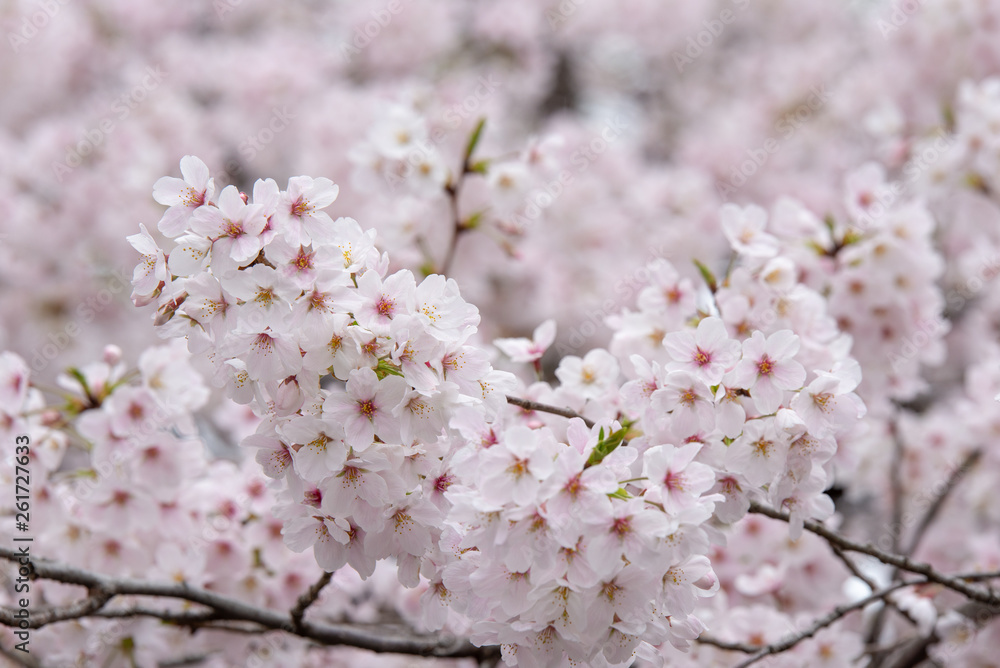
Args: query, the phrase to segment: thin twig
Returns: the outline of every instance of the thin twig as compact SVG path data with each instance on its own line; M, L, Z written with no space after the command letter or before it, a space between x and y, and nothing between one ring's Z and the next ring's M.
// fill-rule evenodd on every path
M723 650L741 652L747 654L753 654L761 650L760 646L752 645L745 643L732 642L724 641L714 637L703 634L694 640L701 644L710 645Z
M836 607L830 613L814 622L809 628L789 636L783 640L763 647L755 654L739 664L734 668L745 668L770 655L777 654L789 650L802 641L811 637L821 630L831 625L851 612L859 610L876 601L884 600L886 596L901 588L923 583L923 581L916 581L912 582L899 582L851 604Z
M899 554L902 536L903 494L903 488L901 473L904 457L904 449L901 437L898 432L898 426L895 419L890 422L890 430L893 443L893 461L890 468L891 506L891 515L892 519L890 535L891 539L891 551Z
M818 522L807 520L804 524L804 528L846 551L856 552L870 555L888 565L894 566L902 570L924 576L929 581L937 583L962 594L972 600L989 605L1000 606L1000 596L975 587L970 587L960 580L941 573L927 564L913 561L908 557L887 552L869 544L861 544L848 539L832 531ZM752 501L748 511L783 521L789 522L788 514Z
M943 488L927 511L918 525L907 547L903 553L907 556L914 554L926 532L935 520L943 507L950 494L965 475L976 465L983 453L979 448L969 453L960 465L954 470Z
M586 418L571 410L540 403L507 395L506 398L508 403L520 407L525 410L532 411L546 412L568 418L578 418L582 419L588 428L593 428L595 424L593 421Z
M300 596L296 604L290 614L294 627L297 629L301 628L302 620L306 610L310 606L317 600L321 591L330 581L332 576L332 572L324 572L317 582L312 585L307 592Z
M877 583L860 571L856 564L850 558L840 547L827 543L833 552L845 565L853 575L864 582L869 588L873 592L878 589ZM919 626L919 624L909 611L900 608L895 602L890 599L886 599L887 605L893 608L903 616L914 626Z
M146 596L188 601L207 607L209 611L181 613L143 608L133 608L130 614L152 616L187 626L204 626L213 621L247 622L257 627L255 631L279 630L327 645L346 645L374 651L423 656L491 658L500 651L495 647L477 647L466 641L414 635L389 635L383 629L363 630L348 624L321 624L304 621L296 629L290 614L256 607L241 601L181 583L163 583L111 577L33 556L29 562L37 577L87 587L90 593L87 599L63 607L32 611L27 628L37 628L72 618L125 616L130 613L101 609L112 597L123 595ZM0 623L9 626L20 625L10 608L0 608ZM16 562L20 556L17 551L0 547L0 558Z

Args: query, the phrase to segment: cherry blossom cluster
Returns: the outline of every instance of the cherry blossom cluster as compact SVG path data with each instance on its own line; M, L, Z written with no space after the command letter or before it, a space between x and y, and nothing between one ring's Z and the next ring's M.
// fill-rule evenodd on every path
M783 322L812 335L801 355L799 335L775 325L768 336L742 319L732 327L744 340L730 338L724 319L706 314L699 320L692 288L666 262L655 268L653 283L639 295L642 314L660 328L661 354L631 356L636 379L620 386L620 361L602 349L560 361L553 399L587 413L602 406L600 425L574 423L561 434L542 424L508 423L501 412L514 377L491 368L485 352L466 343L479 317L442 276L432 275L418 285L410 272L386 273L387 261L352 219L332 219L321 212L338 192L329 181L297 176L282 193L272 181L257 181L252 200L227 187L214 202L207 167L191 156L181 162L185 180L163 177L153 195L169 207L157 227L176 244L164 254L146 231L130 239L144 257L135 271L136 302L156 301L158 323L198 352L207 352L232 399L253 405L265 420L248 440L268 476L285 481L278 513L288 547L300 551L312 547L319 565L330 572L348 564L365 578L383 558L394 557L401 582L416 587L422 574L431 584L425 595L428 627L440 628L450 612L466 615L474 642L502 645L510 665L554 665L565 659L620 663L667 641L684 648L705 628L693 614L696 601L716 586L706 553L715 534L708 522L732 523L743 515L752 491L766 488L774 506L792 511L794 539L806 518L830 516L825 465L835 450L835 437L850 429L864 410L852 391L858 380L842 345L839 359L827 353L822 309L808 309L809 293L781 308ZM754 218L759 210L725 209L725 225L750 266L773 253L772 238ZM773 261L758 270L760 302L796 285L791 269ZM546 346L545 342L499 342L524 360L537 361ZM725 312L754 298L722 289L716 295ZM547 323L537 335L551 342L552 326ZM629 448L618 447L634 431Z
M49 404L33 383L27 362L9 351L0 355L0 432L6 438L18 434L29 436L33 552L112 576L176 583L202 588L265 608L289 609L321 572L311 557L290 552L282 541L282 521L271 514L275 499L253 460L238 463L211 455L196 431L193 412L204 405L210 392L189 362L182 342L169 345L149 348L134 370L127 370L119 349L109 345L102 360L85 365L59 377L60 403ZM286 637L222 642L208 634L190 635L186 630L150 619L110 619L73 620L69 628L53 626L38 630L33 638L53 665L156 665L164 660L213 655L220 666L275 666L297 664L306 658L306 645ZM331 619L375 620L374 610L347 604L352 596L372 596L372 588L348 570L335 578L336 596L324 596L316 607ZM32 585L32 603L56 606L69 604L79 597L80 588L38 579ZM5 456L0 473L13 489L14 456ZM144 603L141 597L125 597L115 602L118 608ZM12 605L17 595L3 589L4 605ZM391 605L391 599L371 598L372 605ZM4 534L9 541L13 525L4 522ZM176 600L169 608L177 613L185 608ZM335 649L324 653L331 661L340 656Z
M442 259L431 250L458 243L448 237L477 228L492 238L509 254L517 254L516 245L543 217L543 212L552 205L563 189L554 175L561 164L555 153L561 143L561 137L531 138L524 150L486 159L472 155L485 133L484 119L472 130L463 165L450 166L446 154L455 142L458 124L446 111L441 119L431 120L429 109L421 109L415 101L411 104L394 103L380 113L365 136L351 148L349 156L354 168L350 179L358 192L373 196L389 196L384 207L372 210L369 225L384 230L381 240L396 261L406 264L415 250L422 253L417 264L429 272L451 258ZM452 225L440 225L441 218L454 220ZM465 180L470 176L483 177L471 182Z

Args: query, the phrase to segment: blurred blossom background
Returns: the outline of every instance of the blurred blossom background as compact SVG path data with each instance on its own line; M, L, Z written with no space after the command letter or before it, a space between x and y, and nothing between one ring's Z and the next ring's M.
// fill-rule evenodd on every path
M165 250L173 246L156 228L165 208L152 199L153 184L164 175L178 177L181 158L196 155L208 165L217 192L230 184L249 194L261 178L327 177L341 188L328 213L377 230L377 248L418 277L445 271L483 315L475 343L487 346L497 337L528 337L547 319L556 322L555 341L537 367L549 381L559 360L604 345L619 359L664 357L662 321L707 305L705 281L694 261L724 280L715 302L735 338L787 326L804 339L803 356L857 359L863 378L856 392L869 411L824 463L845 531L885 538L894 498L931 506L931 489L981 455L980 475L954 495L914 555L952 573L1000 568L1000 516L995 503L1000 457L992 445L1000 431L1000 291L994 281L1000 262L1000 0L797 0L505 0L358 0L279 2L260 0L0 0L0 348L22 356L37 383L50 383L67 367L97 360L108 343L120 346L129 365L158 340L150 307L134 307L130 298L138 253L126 240L144 225ZM762 638L759 602L814 620L845 598L847 573L818 540L793 548L786 533L753 516L733 529L733 549L704 545L736 614L708 611L735 638ZM214 403L198 417L229 433L217 439L205 423L199 431L215 450L252 432L257 421L246 409ZM1000 633L993 612L989 634L942 655L942 665L985 666ZM523 397L560 397L523 367L488 347L496 369L517 371ZM400 597L391 574L376 580L383 599L414 612L416 597ZM861 653L864 635L843 633L838 666ZM683 665L705 665L716 650L701 646ZM263 495L257 464L248 458L243 469ZM734 248L759 264L733 270ZM316 580L309 558L294 589ZM726 204L759 205L741 218ZM642 369L621 364L621 375L635 381ZM763 620L771 643L784 627ZM281 522L268 535L280 555ZM465 154L477 127L482 133L468 161ZM242 485L235 474L212 488Z
M608 339L603 317L627 305L641 285L634 268L662 256L693 278L692 257L724 262L726 244L716 230L722 201L768 205L781 195L793 195L815 211L843 215L841 186L846 173L871 159L899 169L913 138L944 124L961 82L989 77L998 67L996 3L971 0L914 2L907 12L879 2L832 3L752 0L694 3L511 0L500 4L467 0L269 3L249 0L161 3L85 0L6 0L0 7L4 38L0 111L0 346L20 353L42 375L96 355L111 340L133 355L149 343L148 316L130 306L128 286L136 255L124 239L143 223L153 231L162 209L151 197L151 185L189 153L205 159L217 183L249 191L257 177L328 176L342 187L331 211L375 228L397 267L418 268L444 255L451 228L446 201L431 183L415 186L373 176L371 143L407 121L420 127L412 156L434 151L435 168L458 169L464 145L480 117L488 120L477 154L503 162L538 146L546 164L526 184L515 169L504 198L492 197L497 178L469 185L467 210L475 211L476 198L490 200L488 226L462 239L451 273L484 315L483 337L524 335L545 318L556 317L564 352L578 352ZM740 177L741 164L757 155L753 175ZM979 204L972 215L991 215L991 205Z

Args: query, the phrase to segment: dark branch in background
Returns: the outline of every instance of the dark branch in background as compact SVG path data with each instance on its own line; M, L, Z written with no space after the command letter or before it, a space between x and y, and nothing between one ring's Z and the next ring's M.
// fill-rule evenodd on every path
M859 610L875 602L884 600L886 596L899 589L917 584L921 584L926 581L916 581L912 582L902 582L894 584L854 603L837 607L825 616L816 620L811 626L804 630L790 635L781 641L757 649L755 654L739 664L734 668L746 668L768 656L784 652L792 648L802 641L811 637L821 630L831 625L853 611Z
M89 617L151 616L188 628L217 628L228 631L243 631L257 634L270 630L279 630L329 646L345 645L378 652L447 658L471 657L480 660L492 659L500 653L497 647L476 647L465 641L414 635L389 635L384 629L368 630L347 624L319 624L300 619L297 626L291 614L255 607L244 602L181 583L162 583L111 577L45 559L31 558L30 566L38 578L88 587L88 598L65 606L30 611L29 628L38 628L65 620ZM209 610L177 612L140 607L123 610L103 609L115 596L131 596L156 597L187 601L205 606ZM303 613L318 593L321 578L298 602L292 612ZM0 624L19 627L19 621L10 608L0 608ZM17 563L20 555L14 550L0 547L0 558ZM219 626L216 622L237 622L249 624L245 629Z
M902 533L903 499L904 494L901 476L901 472L905 455L902 440L898 432L898 425L895 418L890 423L890 429L893 445L893 462L890 468L891 508L892 527L896 530L890 531L892 553L898 553L900 549Z
M467 175L479 171L478 166L472 162L472 156L484 130L485 122L485 117L479 120L468 142L458 176L454 180L450 179L445 188L449 201L453 219L453 231L447 252L441 266L439 273L447 276L450 271L456 252L459 239L463 233L475 227L475 214L471 219L463 220L459 207L459 198L464 180Z
M318 598L321 591L330 581L332 577L332 573L328 572L324 572L320 579L310 587L308 591L301 596L292 610L290 614L295 630L300 629L305 612Z
M845 565L852 574L866 584L872 592L878 591L878 587L876 583L861 572L853 561L840 547L828 543L828 545L833 552ZM908 620L912 626L919 626L917 621L909 611L900 608L890 599L886 599L887 606L891 607Z
M845 551L857 552L870 555L888 565L894 566L901 570L924 576L929 581L942 585L959 593L972 600L991 606L1000 607L1000 598L997 594L967 585L959 579L941 573L929 565L913 561L908 557L887 552L869 544L861 544L848 539L832 531L820 523L808 519L804 524L805 529L823 538L831 544L836 545ZM752 501L749 511L767 516L777 520L789 522L788 514Z
M978 462L983 452L979 448L969 453L965 459L949 478L944 488L937 496L917 527L904 553L907 556L911 556L917 550L923 537L928 529L937 517L947 499L958 483Z
M901 553L904 557L910 557L915 553L927 531L936 519L948 498L957 485L978 461L982 453L979 448L969 453L959 466L950 475L943 489L938 493L918 524L907 546ZM870 644L876 642L884 625L885 617L885 608L874 618L866 640ZM894 514L892 535L894 547L893 551L897 553L902 542L902 530L901 513ZM901 491L896 492L900 466L895 466L892 473L894 492L894 497L899 499L897 505L901 507ZM900 440L893 424L893 436L901 453ZM882 660L877 656L873 662L873 668L882 665ZM891 575L893 580L898 579L899 569L895 568Z
M595 424L593 421L586 418L571 410L544 404L507 395L506 398L508 403L519 407L528 411L533 411L546 412L568 418L581 418L588 428L593 428Z
M27 668L44 668L40 662L30 654L13 650L8 650L6 647L0 646L0 654L13 663L19 666L23 666Z
M890 502L890 512L891 516L890 525L891 551L899 554L902 537L903 498L904 494L901 473L905 454L903 443L898 430L898 418L894 417L889 423L890 434L893 446L893 457L889 472L891 493ZM883 608L875 615L865 636L865 645L873 645L877 643L882 634L886 618L887 608ZM899 570L894 568L891 575L892 582L898 580ZM879 657L873 657L873 668L877 667L880 663Z

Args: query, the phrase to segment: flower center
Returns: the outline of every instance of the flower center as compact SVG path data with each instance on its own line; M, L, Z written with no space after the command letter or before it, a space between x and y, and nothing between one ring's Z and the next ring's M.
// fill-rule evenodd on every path
M759 361L757 365L759 375L768 376L772 374L774 369L774 361L766 354L764 354Z

